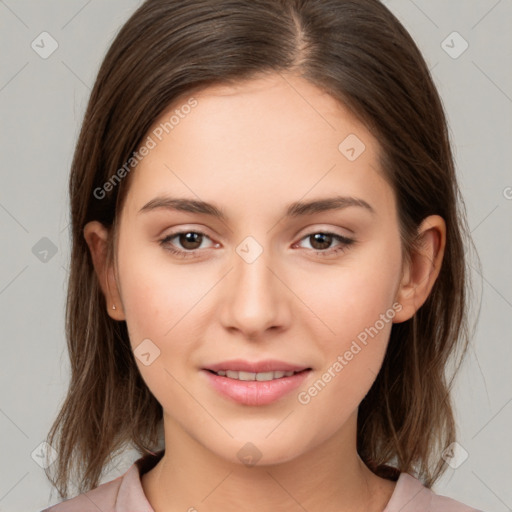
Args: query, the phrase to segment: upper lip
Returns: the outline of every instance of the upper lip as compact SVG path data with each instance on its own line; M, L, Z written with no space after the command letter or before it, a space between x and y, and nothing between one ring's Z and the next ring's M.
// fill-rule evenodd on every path
M311 368L307 366L292 364L277 360L264 360L255 362L239 359L235 360L231 360L209 365L203 369L215 371L216 372L223 370L242 371L254 373L258 373L276 371L294 371L296 372Z

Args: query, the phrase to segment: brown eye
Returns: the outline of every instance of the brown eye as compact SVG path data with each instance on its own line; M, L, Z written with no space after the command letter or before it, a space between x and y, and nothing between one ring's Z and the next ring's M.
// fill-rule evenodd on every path
M332 242L333 236L329 234L323 233L317 233L308 236L312 240L311 244L313 248L319 250L323 250L328 249Z
M159 242L164 248L164 249L177 256L185 258L194 257L198 256L200 247L205 238L210 239L204 232L186 231L182 231L180 232L176 232L168 235Z
M177 235L176 236L179 242L184 249L190 250L194 250L199 248L201 244L202 240L203 234L195 232L185 232Z
M305 236L302 240L308 240L311 246L311 250L314 250L319 256L330 256L338 252L347 250L349 246L355 243L355 240L330 232L316 232ZM332 242L337 240L338 245L331 247Z

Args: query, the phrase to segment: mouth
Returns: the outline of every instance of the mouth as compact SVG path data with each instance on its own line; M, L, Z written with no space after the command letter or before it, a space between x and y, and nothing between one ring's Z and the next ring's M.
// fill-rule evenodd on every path
M310 371L312 368L307 368L299 371L286 371L282 370L263 372L254 372L230 370L220 370L216 371L207 369L207 371L218 376L224 377L235 380L244 381L257 381L262 382L275 380L293 376L299 374Z
M253 363L238 360L221 363L202 369L202 374L206 377L206 383L215 391L226 399L244 406L261 406L268 405L290 396L294 390L306 383L313 369L285 363L278 361L268 361Z

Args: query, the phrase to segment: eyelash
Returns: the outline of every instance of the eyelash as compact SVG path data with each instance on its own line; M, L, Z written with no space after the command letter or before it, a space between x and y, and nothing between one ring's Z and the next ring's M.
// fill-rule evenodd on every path
M301 241L316 234L321 234L331 236L342 244L341 245L324 251L311 249L311 250L322 257L331 256L340 252L347 251L348 247L355 243L355 240L327 231L316 231L304 236ZM176 249L169 245L170 240L182 234L192 233L201 235L205 237L210 238L204 232L191 230L186 230L173 233L168 235L159 241L162 247L174 255L183 258L197 257L196 255L197 249L185 251Z

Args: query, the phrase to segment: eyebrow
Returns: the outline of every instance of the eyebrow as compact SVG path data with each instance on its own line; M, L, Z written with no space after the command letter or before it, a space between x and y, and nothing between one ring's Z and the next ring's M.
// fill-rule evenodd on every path
M376 213L372 206L362 199L358 198L342 196L335 196L335 197L319 199L306 202L294 202L287 206L285 216L288 217L294 217L311 215L322 212L334 210L340 210L349 207L361 207L373 214ZM140 209L138 213L148 212L160 209L164 209L209 215L223 221L227 221L227 216L221 209L210 203L198 200L183 198L175 198L167 196L158 196L148 202Z

